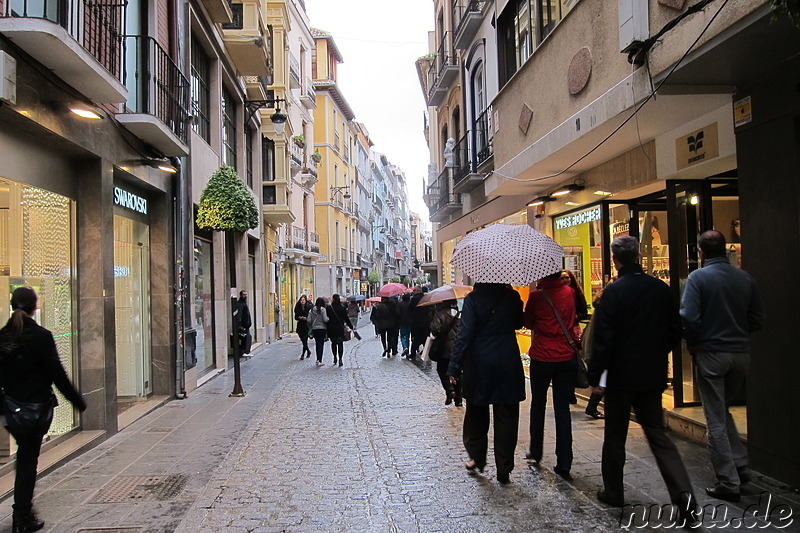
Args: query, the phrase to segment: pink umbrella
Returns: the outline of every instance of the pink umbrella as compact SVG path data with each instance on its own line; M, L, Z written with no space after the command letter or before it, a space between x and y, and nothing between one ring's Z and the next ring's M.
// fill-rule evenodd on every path
M407 287L400 283L389 283L385 285L378 291L377 296L385 297L391 297L396 296L402 294L406 291Z
M380 302L381 300L381 298L377 296L376 296L365 299L368 302L374 302L372 303Z

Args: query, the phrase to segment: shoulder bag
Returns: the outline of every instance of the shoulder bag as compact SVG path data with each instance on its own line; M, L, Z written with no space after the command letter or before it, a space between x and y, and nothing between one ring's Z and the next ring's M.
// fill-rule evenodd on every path
M338 312L331 305L331 312L337 319L343 327L343 341L347 341L351 340L352 336L352 330L348 325L344 324L343 320L339 317Z
M47 402L22 402L14 399L2 391L2 403L7 427L10 433L17 438L33 437L46 434L52 422L55 403L53 395Z
M550 297L543 288L540 292L553 310L556 318L566 338L569 345L574 351L576 356L577 368L575 383L575 388L585 388L589 387L588 378L588 368L581 349L575 342L570 334Z

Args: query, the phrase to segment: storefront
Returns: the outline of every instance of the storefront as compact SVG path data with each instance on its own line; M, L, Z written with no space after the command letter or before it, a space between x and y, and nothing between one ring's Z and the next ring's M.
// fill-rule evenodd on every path
M737 180L732 176L716 177L700 180L667 180L663 190L643 196L622 200L623 194L614 194L614 200L605 200L552 216L553 237L565 250L564 267L573 271L581 282L589 304L617 274L611 263L610 244L617 236L630 235L641 240L641 263L645 271L669 284L679 302L688 274L700 266L697 250L697 237L708 229L716 229L723 233L728 243L730 262L741 268L740 224ZM670 355L670 394L674 399L674 407L698 405L700 400L694 379L692 359L682 342Z
M194 326L196 330L194 357L187 367L196 366L199 378L215 368L214 323L214 299L213 236L209 230L201 230L195 226L195 232L193 252L193 269L192 312Z

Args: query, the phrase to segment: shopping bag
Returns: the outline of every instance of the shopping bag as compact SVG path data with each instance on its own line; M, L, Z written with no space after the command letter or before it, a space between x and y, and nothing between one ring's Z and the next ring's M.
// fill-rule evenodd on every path
M425 342L420 358L422 361L429 362L431 361L430 357L430 353L431 347L435 338L435 337L430 333Z

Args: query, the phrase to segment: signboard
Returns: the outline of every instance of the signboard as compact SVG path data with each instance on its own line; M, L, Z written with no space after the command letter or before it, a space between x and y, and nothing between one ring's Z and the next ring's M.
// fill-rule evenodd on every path
M737 127L750 123L752 120L752 112L751 97L749 96L734 102L734 126Z
M114 204L127 209L143 214L147 215L147 200L144 198L124 190L120 187L114 187Z
M586 210L555 218L554 221L554 229L559 230L566 229L571 227L596 221L601 219L602 213L600 206L597 206Z
M676 165L678 170L686 168L694 164L710 160L719 156L719 149L718 128L717 123L714 123L676 139Z

